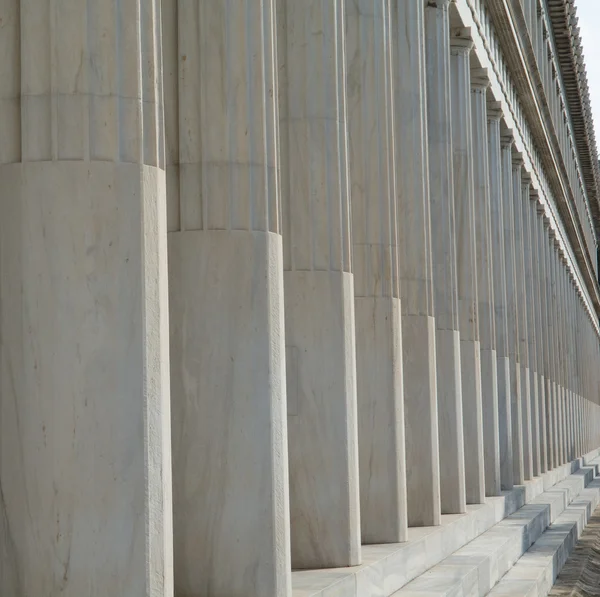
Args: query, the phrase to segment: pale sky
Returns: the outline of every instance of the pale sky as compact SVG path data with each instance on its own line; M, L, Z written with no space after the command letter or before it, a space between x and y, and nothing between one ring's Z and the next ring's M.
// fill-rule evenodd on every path
M593 114L595 126L596 141L600 146L600 0L575 0L575 4L579 21L578 23L583 43L583 51L584 55Z

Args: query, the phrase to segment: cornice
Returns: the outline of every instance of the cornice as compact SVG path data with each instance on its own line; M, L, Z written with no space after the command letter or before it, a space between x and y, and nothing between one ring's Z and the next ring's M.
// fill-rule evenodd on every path
M575 134L575 141L587 195L590 203L596 236L600 237L600 173L587 77L583 53L583 47L578 22L575 0L546 0L548 17L550 21L557 59L559 64L571 120Z

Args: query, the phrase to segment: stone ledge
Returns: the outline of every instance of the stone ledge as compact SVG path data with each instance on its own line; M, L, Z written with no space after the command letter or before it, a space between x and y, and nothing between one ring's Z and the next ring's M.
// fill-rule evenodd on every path
M410 527L408 534L408 542L399 544L364 545L362 549L362 565L350 568L293 571L292 576L293 597L388 597L440 562L526 504L533 503L536 498L577 471L599 454L600 450L595 450L587 455L550 471L497 497L487 498L485 504L468 506L466 514L442 516L442 525L435 527Z
M493 590L489 593L490 597L545 597L549 592L561 569L572 551L586 524L600 500L600 479L596 479L577 497L519 560L507 573Z
M518 560L543 534L550 524L560 516L568 506L594 479L594 468L586 467L577 471L512 514L394 594L394 597L404 597L421 596L425 593L430 597L443 597L450 594L454 597L477 596L484 597Z

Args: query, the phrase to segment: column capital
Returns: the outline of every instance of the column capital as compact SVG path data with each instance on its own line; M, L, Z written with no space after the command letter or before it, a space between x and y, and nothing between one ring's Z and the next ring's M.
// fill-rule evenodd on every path
M502 106L501 102L493 101L487 103L487 113L488 121L492 120L499 121L502 116Z
M533 187L530 187L530 199L538 204L538 210L539 212L539 207L541 200L540 194L538 190Z
M545 228L550 229L550 219L547 213L545 211L541 214L542 216L542 221Z
M558 254L560 262L566 265L567 264L567 260L566 256L562 250L562 249L558 251Z
M490 85L490 81L488 73L488 69L484 68L475 68L470 71L471 79L471 85L472 89L482 90L486 90Z
M501 143L501 147L506 148L512 147L514 142L514 138L512 129L502 129L500 139Z
M455 55L462 54L469 54L474 45L470 28L453 28L450 32L450 45L451 53Z
M512 161L513 169L517 169L522 167L524 163L523 156L522 152L513 151L512 156Z
M531 175L527 170L523 168L521 176L521 181L522 179L523 186L527 186L531 184L532 179Z
M432 8L440 10L448 9L450 2L450 0L427 0L426 8Z

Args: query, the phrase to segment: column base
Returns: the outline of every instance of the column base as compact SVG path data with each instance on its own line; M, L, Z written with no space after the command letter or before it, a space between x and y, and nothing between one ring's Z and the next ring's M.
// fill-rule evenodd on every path
M509 357L511 381L511 413L512 427L513 449L513 485L524 485L523 445L522 414L521 377L521 366L513 357Z
M436 329L436 344L438 423L440 454L440 473L441 513L446 514L466 513L465 476L462 398L460 334L455 330Z
M481 356L482 393L483 411L484 445L486 496L495 496L500 494L501 488L499 433L498 400L497 357L495 349L481 349Z
M510 390L511 392L510 365L509 358L504 356L497 356L498 385L499 438L501 477L501 486L502 490L508 490L512 489L514 485L513 476L513 447Z
M531 376L529 368L521 365L521 391L522 400L521 404L522 408L521 414L522 418L523 448L523 456L524 476L525 480L531 480L533 477L533 461L532 430L531 401Z
M484 457L481 376L480 349L479 341L471 340L461 340L461 359L463 406L463 422L465 469L466 504L485 504L485 480Z
M538 384L539 423L540 433L540 462L542 474L549 470L548 464L547 447L547 433L546 410L546 381L544 375L539 375Z
M530 410L531 420L532 442L532 473L534 477L540 476L541 472L540 445L539 411L539 394L538 375L534 370L530 369L530 374L531 378L530 382L531 402Z
M179 595L229 595L233 597L277 597L291 593L285 387L282 241L279 235L266 232L236 231L190 231L169 233L169 260L171 332L175 593Z
M361 535L363 544L394 543L407 541L407 523L404 412L402 353L401 305L399 299L388 297L381 298L355 297L358 425Z
M361 562L360 537L356 378L354 293L352 273L331 271L285 271L284 275L288 405L288 420L290 471L290 499L292 566L297 569L340 567L357 565Z
M403 315L402 320L406 442L408 526L435 526L441 524L440 478L437 399L435 332L435 318L425 315Z
M0 594L7 597L30 595L172 595L171 460L165 194L165 173L158 168L130 163L62 161L5 165L0 168L0 335L2 339L0 379L0 478L2 515L0 525Z

